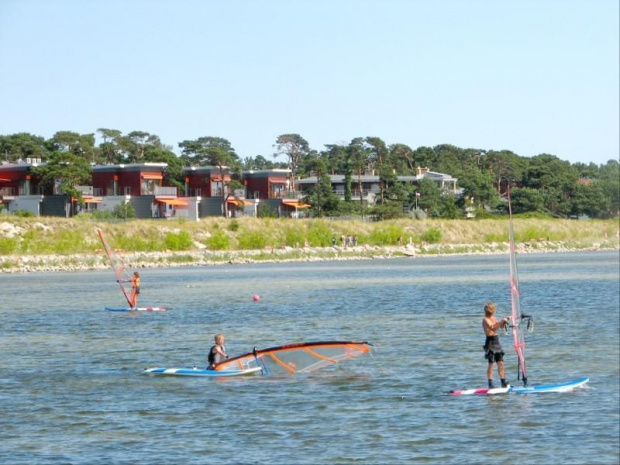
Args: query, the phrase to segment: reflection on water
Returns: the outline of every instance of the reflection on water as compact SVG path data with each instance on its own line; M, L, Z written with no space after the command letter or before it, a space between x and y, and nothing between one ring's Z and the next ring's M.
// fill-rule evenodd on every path
M123 304L111 273L0 275L3 306L0 316L2 367L0 378L0 408L3 436L0 446L0 460L5 463L113 463L141 462L223 463L256 462L283 463L401 463L411 461L438 463L488 463L513 459L517 449L521 463L617 463L619 459L619 265L617 252L519 256L523 309L535 317L535 331L527 335L529 375L532 384L563 381L586 375L592 379L587 388L572 393L488 398L454 398L437 394L454 388L484 386L486 367L481 348L484 339L480 325L484 301L496 300L501 315L509 313L508 256L453 257L143 270L141 303L171 306L170 312L137 315L106 312L103 307ZM374 356L352 360L319 372L296 377L260 377L218 380L147 377L140 372L148 366L204 366L214 333L226 333L228 353L237 354L259 347L328 339L372 341L376 348ZM515 382L515 358L508 349L507 366L510 381ZM504 346L510 348L510 339L504 335Z

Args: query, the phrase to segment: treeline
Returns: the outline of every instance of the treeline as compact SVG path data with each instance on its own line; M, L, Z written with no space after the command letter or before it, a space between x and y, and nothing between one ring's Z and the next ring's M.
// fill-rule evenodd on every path
M549 154L541 154L530 158L520 156L508 150L463 149L449 144L414 149L404 144L388 144L378 137L359 137L346 144L328 144L321 150L312 149L300 134L282 134L274 142L274 153L240 159L229 140L218 137L204 137L178 142L179 155L173 151L173 147L163 144L158 136L144 131L134 131L124 135L121 131L102 128L96 131L101 141L97 146L95 134L80 134L69 131L59 131L50 139L26 133L0 136L0 155L8 163L35 157L47 162L47 166L38 169L45 184L61 179L64 192L72 193L74 186L90 183L90 168L92 164L163 162L168 164L166 183L183 187L182 169L186 166L207 166L230 167L235 171L280 168L289 168L294 178L317 175L317 187L307 200L311 203L313 216L334 216L357 213L378 215L381 219L406 215L461 218L466 210L475 210L478 217L506 210L502 198L510 185L514 213L529 213L559 217L586 215L592 218L618 217L620 210L620 169L618 160L610 160L604 165L571 163ZM416 175L419 167L454 176L463 192L463 196L446 195L433 181L425 180L415 186L397 182L397 175ZM379 176L381 186L376 205L369 209L359 201L352 200L361 186L361 175L371 172ZM334 194L329 177L330 173L345 175L345 201Z

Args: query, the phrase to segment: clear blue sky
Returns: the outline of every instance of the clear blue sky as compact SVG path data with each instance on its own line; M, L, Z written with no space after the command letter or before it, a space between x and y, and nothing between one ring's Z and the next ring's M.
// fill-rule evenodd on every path
M277 136L294 132L307 139L313 149L322 150L325 144L348 143L354 137L379 136L387 143L404 143L413 148L448 143L464 148L511 151L528 157L547 152L567 161L604 163L619 158L619 0L341 0L0 0L0 136L24 131L48 138L61 129L92 134L99 128L117 129L125 133L140 130L156 134L178 154L178 141L207 136L227 138L241 158L260 154L271 160Z

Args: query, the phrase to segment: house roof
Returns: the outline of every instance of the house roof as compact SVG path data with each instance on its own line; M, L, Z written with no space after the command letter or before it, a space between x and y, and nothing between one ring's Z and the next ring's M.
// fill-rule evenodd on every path
M160 171L169 165L166 163L144 163L140 164L128 164L106 165L96 165L92 166L92 172L117 172L121 171L128 172L144 172L148 171L152 172L156 171Z

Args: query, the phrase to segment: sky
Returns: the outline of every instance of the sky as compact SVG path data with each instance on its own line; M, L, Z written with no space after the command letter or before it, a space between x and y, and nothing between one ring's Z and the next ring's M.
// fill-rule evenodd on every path
M354 137L379 137L388 144L402 143L414 148L444 144L487 150L510 150L525 158L547 153L571 162L603 164L620 158L619 0L89 0L0 0L0 135L27 132L50 139L58 130L93 134L100 128L150 132L180 155L179 142L205 136L226 138L241 158L260 156L273 160L275 139L281 134L299 134L320 152L326 144L348 144Z

